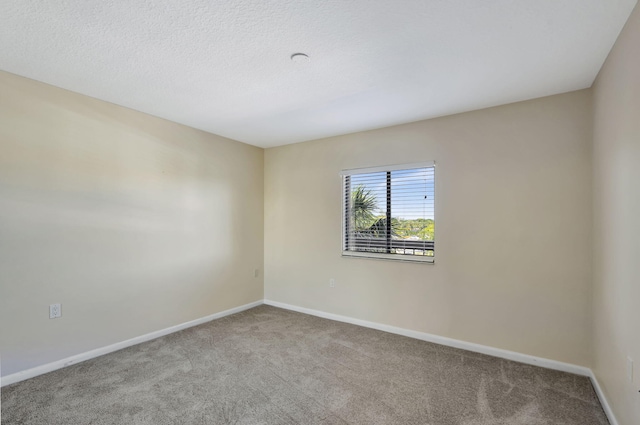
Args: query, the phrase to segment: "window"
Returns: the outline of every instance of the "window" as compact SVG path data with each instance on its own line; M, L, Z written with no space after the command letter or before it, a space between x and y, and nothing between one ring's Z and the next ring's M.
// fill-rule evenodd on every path
M408 261L433 262L435 249L434 235L435 229L435 163L429 163L348 170L342 171L344 200L343 217L343 256L379 258Z

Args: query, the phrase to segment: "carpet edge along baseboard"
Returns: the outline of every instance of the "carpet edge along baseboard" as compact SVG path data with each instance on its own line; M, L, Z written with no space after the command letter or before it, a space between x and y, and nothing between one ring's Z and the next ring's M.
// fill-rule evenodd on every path
M387 332L425 341L501 358L517 362L578 375L589 377L611 425L619 425L605 394L598 381L595 374L590 368L573 364L497 348L441 336L368 321L293 305L271 300L265 299L264 304L314 316L356 325Z
M5 386L25 380L75 364L113 352L217 319L234 314L265 304L271 306L314 316L378 330L438 344L501 358L513 361L574 374L589 377L611 425L619 425L609 403L594 373L590 368L582 366L478 344L432 334L364 320L293 305L271 300L265 299L253 302L160 330L110 345L92 350L5 376L0 378L0 387Z
M263 304L263 300L259 300L216 313L197 319L152 332L116 343L81 353L68 357L8 375L0 378L0 387L2 387L25 380L91 359L158 338L173 333L196 326L227 316L241 312L258 306Z

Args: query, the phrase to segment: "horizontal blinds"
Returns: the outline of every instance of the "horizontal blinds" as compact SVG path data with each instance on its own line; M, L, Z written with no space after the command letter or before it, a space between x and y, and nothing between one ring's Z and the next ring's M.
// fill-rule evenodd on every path
M433 162L428 166L407 168L391 167L387 170L367 169L363 172L356 173L351 170L344 175L344 212L345 222L344 247L345 251L416 256L434 256L435 204L435 172Z

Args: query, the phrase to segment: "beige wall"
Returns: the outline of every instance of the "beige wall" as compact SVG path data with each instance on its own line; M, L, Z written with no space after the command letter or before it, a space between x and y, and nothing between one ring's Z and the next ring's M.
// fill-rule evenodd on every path
M0 350L4 375L262 299L263 280L253 276L253 269L263 267L263 150L13 75L0 72ZM52 320L48 319L48 304L62 303L63 318Z
M265 150L265 295L267 299L582 365L590 365L591 289L591 93L587 90L437 119ZM341 258L341 169L436 160L436 265L398 263L379 260ZM336 288L329 288L328 281L332 277L337 280Z
M621 425L640 425L640 317L640 5L636 7L594 84L594 232L595 238L594 265L594 339L595 353L594 370L606 394ZM626 367L627 355L636 361L634 382L627 380Z

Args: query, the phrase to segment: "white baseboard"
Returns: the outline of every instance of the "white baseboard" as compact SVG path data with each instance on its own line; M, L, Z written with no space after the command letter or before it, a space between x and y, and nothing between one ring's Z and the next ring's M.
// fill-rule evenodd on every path
M520 353L450 338L436 335L368 321L306 308L269 300L265 299L264 303L268 305L324 318L352 324L435 343L501 358L523 363L575 374L589 377L593 374L589 368L553 360Z
M250 303L201 318L104 347L93 350L6 376L0 379L0 387L12 384L68 366L163 336L252 308L264 304L328 319L352 324L426 341L532 365L589 377L611 425L619 425L608 401L593 371L586 367L571 364L511 351L436 335L349 317L265 299Z
M590 374L589 376L591 380L593 386L599 399L605 413L611 425L618 425L618 422L608 401L604 393L604 392L599 383L594 372L590 369Z
M594 373L590 368L506 350L431 334L349 317L265 299L264 304L328 319L352 324L435 343L493 356L527 364L589 377L611 425L618 425L618 422L604 393Z
M0 387L9 385L18 382L81 362L151 340L182 330L233 314L238 313L263 304L263 300L254 302L220 312L204 317L130 339L69 357L56 361L12 374L0 378Z

